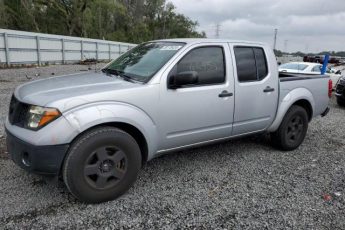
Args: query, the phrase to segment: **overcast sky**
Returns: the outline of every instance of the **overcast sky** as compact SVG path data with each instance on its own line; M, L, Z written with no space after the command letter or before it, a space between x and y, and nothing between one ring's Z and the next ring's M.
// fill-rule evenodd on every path
M258 41L262 41L273 45L274 29L278 28L277 49L288 51L317 52L325 50L345 51L345 0L169 0L177 7L177 11L199 22L198 30L206 32L208 38L215 38L216 24L221 24L220 38L241 39Z

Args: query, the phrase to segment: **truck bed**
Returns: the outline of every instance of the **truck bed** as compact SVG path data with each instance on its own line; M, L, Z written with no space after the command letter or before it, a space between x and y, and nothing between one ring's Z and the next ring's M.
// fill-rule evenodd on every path
M312 96L314 100L313 111L313 117L317 116L323 113L327 107L329 99L328 94L328 82L330 78L328 75L311 75L305 74L283 73L279 73L280 87L280 92L279 99L281 103L288 93L294 90L298 90L303 91L308 90Z

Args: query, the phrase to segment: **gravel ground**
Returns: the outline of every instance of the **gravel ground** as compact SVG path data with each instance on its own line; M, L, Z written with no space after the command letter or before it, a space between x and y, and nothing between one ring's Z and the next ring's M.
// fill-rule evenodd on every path
M345 229L345 126L344 119L345 109L337 106L333 97L330 104L331 110L327 117L314 119L310 124L307 136L303 144L296 151L282 152L272 148L267 137L262 136L246 138L172 154L155 159L145 165L136 184L125 195L114 201L96 205L88 205L80 203L71 196L65 187L48 184L38 176L31 175L20 169L6 157L4 147L0 152L0 229L21 229L26 228L44 229L57 228L82 229L86 228L135 229L163 228L167 229L188 228L208 228L258 229L266 228L273 229ZM4 116L11 92L16 84L4 75L25 81L25 72L32 74L41 71L41 76L48 76L52 72L59 70L59 74L78 71L86 66L67 66L57 67L54 66L40 69L0 70L1 94L1 120Z

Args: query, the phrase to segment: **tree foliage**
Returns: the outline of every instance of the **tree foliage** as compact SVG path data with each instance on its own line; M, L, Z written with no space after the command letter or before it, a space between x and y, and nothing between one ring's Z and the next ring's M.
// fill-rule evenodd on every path
M301 57L308 56L322 55L329 54L330 56L341 57L345 57L345 51L324 51L317 53L308 53L300 52L300 51L288 53L289 52L283 52L280 50L274 50L275 55L278 57L284 56L285 55L289 55Z
M0 26L4 28L36 32L85 37L120 41L138 43L149 40L166 38L189 37L205 37L205 32L196 32L197 23L184 15L177 13L174 5L170 2L166 3L165 0L59 0L0 0Z

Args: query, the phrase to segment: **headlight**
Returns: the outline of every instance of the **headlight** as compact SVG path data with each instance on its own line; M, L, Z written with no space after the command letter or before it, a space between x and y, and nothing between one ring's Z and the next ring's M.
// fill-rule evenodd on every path
M29 110L27 122L26 126L30 129L37 130L43 127L54 120L61 116L61 114L57 109L53 108L46 108L38 106L34 106L32 105Z

